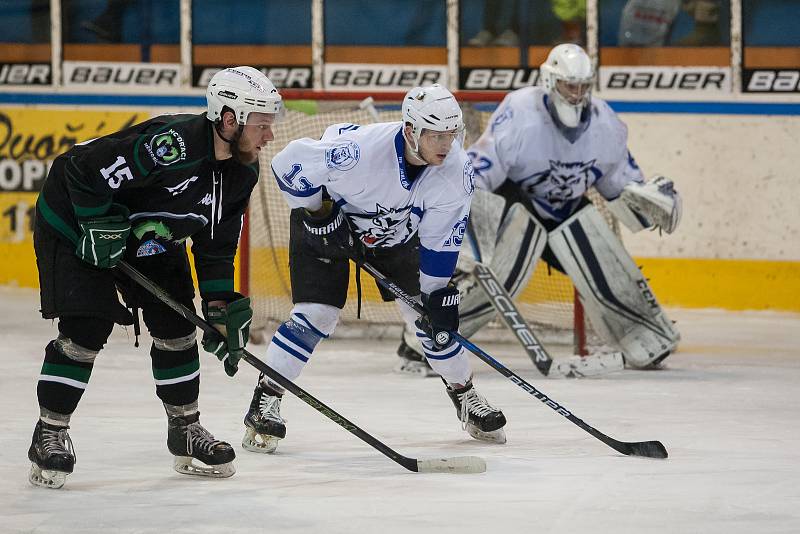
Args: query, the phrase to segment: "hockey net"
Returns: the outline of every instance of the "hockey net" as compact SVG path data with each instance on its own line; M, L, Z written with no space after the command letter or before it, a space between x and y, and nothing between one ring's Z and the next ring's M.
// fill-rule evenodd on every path
M252 196L243 238L241 270L241 288L252 297L254 314L251 330L255 341L271 336L278 325L287 319L292 308L288 261L288 231L289 209L274 179L270 166L271 159L292 140L306 137L318 139L329 125L337 123L367 124L375 122L399 121L402 94L315 93L309 97L308 93L283 91L287 104L286 118L276 127L275 140L262 150L260 156L261 177ZM591 351L592 333L585 321L574 289L569 279L540 261L533 276L517 302L520 310L544 343L569 346L572 353L584 354ZM363 273L361 318L357 320L356 270L352 268L348 299L335 334L339 336L373 338L400 336L402 321L395 304L382 302L376 285ZM466 128L465 146L469 146L482 132L503 95L492 93L462 93L457 96L464 112ZM512 336L499 321L494 320L475 337L479 339L512 340ZM616 224L605 207L603 199L592 190L589 195L618 234Z

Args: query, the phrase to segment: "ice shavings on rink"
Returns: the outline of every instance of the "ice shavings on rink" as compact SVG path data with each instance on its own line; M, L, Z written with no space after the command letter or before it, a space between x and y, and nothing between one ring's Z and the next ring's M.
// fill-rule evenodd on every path
M721 532L732 533L800 532L800 413L797 389L800 379L800 315L772 313L670 310L683 335L680 353L669 358L663 371L626 371L598 379L552 380L541 377L519 347L487 343L487 351L596 429L623 441L662 440L670 453L668 461L623 457L540 403L474 357L475 383L508 416L507 445L488 445L467 438L440 381L393 375L394 341L333 340L321 344L298 384L397 451L420 459L472 455L486 459L487 473L469 475L411 474L288 394L281 409L288 421L288 433L275 455L250 454L238 445L244 432L242 420L255 384L256 371L245 364L232 380L213 356L203 353L200 406L205 427L236 446L236 473L231 479L199 479L174 473L166 446L166 418L154 392L146 334L139 349L133 348L133 334L117 326L107 347L98 357L88 390L72 420L71 434L77 454L75 470L61 490L38 489L28 484L26 453L38 412L35 388L45 344L56 335L56 324L39 319L36 291L0 288L0 512L2 532L276 532L282 534L313 532L425 532L448 533L516 531L543 533ZM263 359L265 346L252 346L254 354Z

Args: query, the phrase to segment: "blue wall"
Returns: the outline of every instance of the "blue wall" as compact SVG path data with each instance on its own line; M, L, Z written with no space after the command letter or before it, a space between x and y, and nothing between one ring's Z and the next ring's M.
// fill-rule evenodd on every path
M327 0L326 5L326 39L328 44L445 46L446 13L444 0ZM311 39L311 0L194 0L193 22L195 43L202 44L309 44ZM800 46L800 0L744 0L743 7L745 45ZM179 0L132 0L123 17L123 42L177 43L179 39ZM0 0L0 41L5 42L33 43L31 9L36 5L47 12L47 2L42 0ZM66 20L65 42L97 42L97 38L79 25L82 21L94 19L105 7L108 0L61 0ZM532 44L548 44L558 37L558 22L551 12L549 0L530 0L529 38ZM616 45L620 14L626 0L600 0L600 45L612 46ZM461 0L462 37L464 41L479 31L483 22L484 0ZM675 23L670 39L674 43L691 31L694 21L682 10ZM724 44L729 43L729 2L723 1L720 28Z

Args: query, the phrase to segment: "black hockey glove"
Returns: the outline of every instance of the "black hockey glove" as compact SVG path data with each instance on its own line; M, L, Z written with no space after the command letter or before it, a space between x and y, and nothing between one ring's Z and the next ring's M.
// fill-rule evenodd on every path
M249 339L249 330L253 315L250 299L238 294L238 298L224 305L210 304L204 301L202 303L202 311L207 321L219 331L219 335L204 333L202 340L203 348L216 356L223 363L226 374L232 377L238 370L238 362L244 356L243 351Z
M126 246L126 242L131 230L131 225L129 219L130 212L126 206L116 203L111 205L106 214L99 216L79 219L78 223L81 231L76 247L76 255L83 261L100 268L112 268L122 259Z
M436 349L442 349L451 342L451 332L457 331L459 324L459 311L460 295L456 286L447 286L434 291L428 295L422 293L422 302L425 312L416 322L417 326L425 332L432 340Z
M359 262L363 257L361 242L353 236L347 218L336 203L330 200L324 200L321 208L313 215L308 210L303 210L303 223L306 241L315 254L322 258L337 259L352 259Z

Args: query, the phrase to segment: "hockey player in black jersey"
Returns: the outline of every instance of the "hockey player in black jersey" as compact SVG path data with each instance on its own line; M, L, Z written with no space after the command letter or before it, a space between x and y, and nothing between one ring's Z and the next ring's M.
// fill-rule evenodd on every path
M41 313L45 319L58 319L58 336L46 346L37 389L40 412L29 451L32 484L60 488L76 463L68 430L71 418L88 383L95 360L116 324L138 326L138 308L152 337L151 356L156 393L164 405L168 420L168 449L175 457L175 469L181 473L225 477L233 475L234 451L228 443L216 439L198 422L199 360L195 326L112 269L123 258L168 291L176 300L193 310L194 290L185 242L190 237L204 316L224 334L216 338L204 336L203 347L224 361L226 373L233 374L247 340L252 312L249 299L234 291L234 260L245 209L258 178L258 151L274 138L272 128L282 106L280 95L267 77L249 66L221 70L211 80L207 89L208 113L159 116L116 133L78 145L55 159L37 202L34 241L41 292ZM120 304L117 291L121 292L125 305Z

